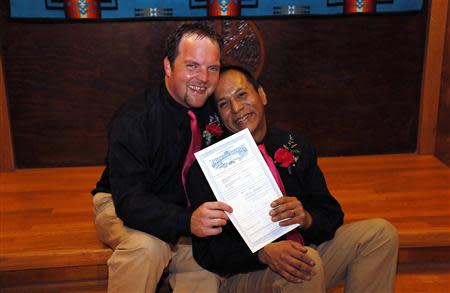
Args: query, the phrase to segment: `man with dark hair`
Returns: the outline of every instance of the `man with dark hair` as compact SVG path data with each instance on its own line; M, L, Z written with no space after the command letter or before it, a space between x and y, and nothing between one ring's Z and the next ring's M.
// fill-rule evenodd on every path
M285 236L265 246L256 253L252 253L231 222L222 227L222 233L203 238L193 237L194 257L201 266L224 277L220 291L242 293L249 292L325 292L326 289L335 287L340 281L345 280L345 292L376 292L383 293L394 292L398 247L398 235L394 227L387 221L380 219L366 220L343 225L343 213L339 204L327 188L324 177L317 163L317 157L314 147L300 136L267 126L264 109L268 101L265 92L249 72L238 66L222 68L218 85L214 93L214 99L221 121L230 135L248 127L284 196L272 202L269 217L282 226L297 224L301 225ZM208 202L212 202L216 200L197 163L190 168L187 181L187 192L194 208ZM226 212L233 208L228 206Z
M212 29L199 23L182 25L168 37L163 65L165 75L160 87L153 88L130 100L116 114L108 130L108 145L107 166L94 192L95 222L99 239L114 250L108 262L108 292L154 292L164 270L168 270L170 284L175 292L217 292L219 283L216 275L204 270L193 260L190 236L204 237L217 234L227 219L220 210L228 208L221 203L207 203L194 209L190 207L184 191L184 176L192 162L193 152L200 148L202 142L201 129L209 119L208 109L203 106L216 87L219 76L222 40Z

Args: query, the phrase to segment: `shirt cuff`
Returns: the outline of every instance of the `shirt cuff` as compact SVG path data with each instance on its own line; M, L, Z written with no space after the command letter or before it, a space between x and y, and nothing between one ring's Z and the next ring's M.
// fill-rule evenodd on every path
M190 225L191 223L192 211L189 209L180 213L178 218L177 229L180 235L185 236L190 236L192 235Z

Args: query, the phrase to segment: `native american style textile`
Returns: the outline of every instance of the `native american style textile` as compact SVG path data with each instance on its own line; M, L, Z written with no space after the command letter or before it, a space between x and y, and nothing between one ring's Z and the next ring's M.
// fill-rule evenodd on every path
M228 16L256 17L267 16L274 17L300 15L331 15L365 13L392 13L416 11L423 9L423 0L10 0L10 14L12 18L89 19L124 19L147 18L188 18Z

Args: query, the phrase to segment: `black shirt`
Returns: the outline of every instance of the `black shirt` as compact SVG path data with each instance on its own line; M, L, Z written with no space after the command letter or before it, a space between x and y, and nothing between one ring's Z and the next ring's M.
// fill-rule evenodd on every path
M290 175L287 168L276 166L285 187L287 195L297 197L302 203L306 211L310 213L313 219L313 225L307 230L299 229L305 240L306 245L312 243L318 245L323 242L332 239L337 228L342 225L344 216L340 205L330 193L326 185L324 177L317 163L316 149L304 139L298 136L293 136L296 148L299 152L299 161L292 167ZM193 237L193 252L195 260L206 269L224 276L263 269L267 266L260 263L256 253L252 253L230 221L223 229L222 234L203 238ZM204 202L216 200L197 162L190 169L187 178L187 191L193 207L197 207ZM289 134L283 131L275 129L269 129L267 134L263 141L269 154L273 158L276 151L286 145L289 139Z
M181 171L191 139L190 119L187 113L188 109L172 99L163 83L159 88L151 89L127 102L116 114L110 126L108 133L108 151L107 166L93 194L100 191L105 192L111 191L117 214L123 221L126 226L151 234L169 243L175 243L181 235L190 235L190 219L193 211L187 206L187 200L182 186ZM200 127L210 111L206 108L194 111L197 115Z

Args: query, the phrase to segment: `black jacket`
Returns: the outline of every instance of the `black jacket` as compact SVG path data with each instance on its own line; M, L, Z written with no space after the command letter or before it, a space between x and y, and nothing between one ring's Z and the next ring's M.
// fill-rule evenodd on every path
M325 241L332 239L337 228L342 225L344 214L339 204L329 192L323 175L317 163L317 156L314 147L304 139L298 136L293 136L299 155L299 159L289 175L288 169L276 165L284 184L287 195L296 196L302 203L306 211L310 213L313 219L313 225L307 230L299 229L305 240L306 245L311 243L317 245ZM258 261L257 253L252 253L230 221L224 228L222 234L203 238L193 237L193 249L194 257L199 264L206 269L224 276L262 269L267 267ZM194 209L204 202L216 200L197 162L189 169L187 190ZM277 149L286 145L289 139L289 133L275 129L269 129L263 142L272 159Z
M183 189L181 177L181 171L191 139L190 119L187 113L187 109L172 99L163 84L129 100L116 114L109 128L108 135L108 146L107 167L92 193L111 191L117 214L123 221L126 226L138 230L154 235L164 241L175 244L180 236L190 235L190 221L193 210L187 206L186 196ZM204 122L208 120L209 107L205 107L195 111L201 128L204 128Z

